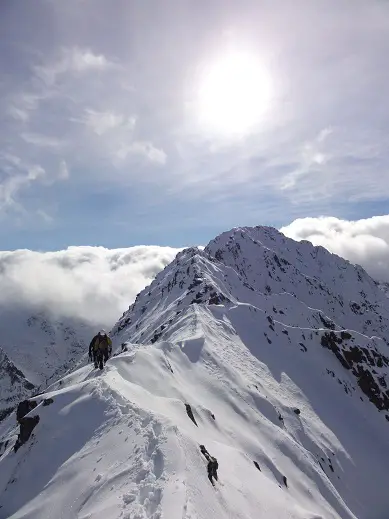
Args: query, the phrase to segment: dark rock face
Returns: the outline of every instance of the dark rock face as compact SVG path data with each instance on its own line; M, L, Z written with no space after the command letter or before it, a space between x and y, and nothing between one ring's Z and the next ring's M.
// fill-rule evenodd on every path
M26 416L27 414L37 407L37 402L30 400L24 400L18 404L16 415L16 419L20 426L20 431L16 442L14 448L15 453L23 444L27 442L30 437L33 430L39 422L40 420L39 416L29 417Z
M21 402L18 405L16 413L16 418L19 423L21 423L21 420L32 410L36 407L37 407L37 403L35 401L25 400Z
M55 401L51 398L46 399L44 400L42 405L44 406L48 406L52 404Z
M186 410L189 417L193 422L197 427L198 425L194 417L193 412L190 405L189 404L185 404Z
M389 393L385 376L378 376L376 368L389 367L389 359L374 348L361 347L355 344L350 345L346 342L353 339L350 333L343 331L339 335L332 331L324 334L321 338L321 345L334 353L344 368L351 371L355 377L358 385L372 403L376 406L378 410L389 410Z
M39 422L40 420L39 416L32 417L27 417L21 418L20 422L20 431L16 442L14 448L15 453L21 446L27 442L30 437L33 430Z

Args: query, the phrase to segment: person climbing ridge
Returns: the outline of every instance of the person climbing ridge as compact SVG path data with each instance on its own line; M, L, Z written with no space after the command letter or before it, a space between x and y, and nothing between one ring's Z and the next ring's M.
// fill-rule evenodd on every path
M101 330L92 340L89 347L89 359L94 362L95 369L96 368L104 369L103 368L105 364L112 353L112 342L110 338L107 334L105 330Z
M215 486L214 479L218 482L218 476L217 471L219 466L216 458L210 455L210 454L207 450L204 445L200 445L200 450L206 459L208 463L207 466L207 470L209 481L213 484L211 485Z

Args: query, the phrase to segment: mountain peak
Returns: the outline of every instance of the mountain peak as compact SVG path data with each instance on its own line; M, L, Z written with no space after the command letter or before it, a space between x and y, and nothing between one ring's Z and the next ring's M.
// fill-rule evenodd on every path
M34 420L34 432L29 447L22 445L14 457L10 446L16 437L10 428L0 446L0 490L4 516L40 518L45 505L50 500L50 516L60 517L70 501L73 517L130 517L149 518L176 517L256 519L263 516L290 519L326 518L365 519L385 517L389 504L386 481L387 472L389 412L389 300L363 269L307 242L295 242L269 227L235 228L215 238L203 250L196 248L185 249L140 293L112 330L115 352L101 373L86 365L53 384L50 392L33 400L38 404L28 416ZM28 473L40 466L43 453L50 462L47 473L33 479L33 495L26 498L21 490L28 487Z

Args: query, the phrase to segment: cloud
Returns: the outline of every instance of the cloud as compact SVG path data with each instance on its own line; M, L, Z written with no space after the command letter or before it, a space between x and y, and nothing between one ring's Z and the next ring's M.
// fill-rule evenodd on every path
M11 208L21 211L22 207L16 201L16 197L20 191L36 181L41 180L46 176L46 171L41 165L26 165L19 161L17 157L9 156L3 156L9 163L5 165L9 173L0 183L0 211Z
M69 169L65 160L61 160L59 168L59 173L58 178L61 180L67 180L69 177L70 176Z
M0 171L7 173L0 178L0 212L11 209L19 213L25 212L25 209L18 199L19 199L21 192L29 188L33 185L49 186L69 178L69 171L66 163L63 159L59 165L57 173L49 174L46 168L39 164L33 164L25 162L18 156L8 153L0 153Z
M8 114L13 118L18 121L20 121L24 123L28 121L29 117L29 114L27 110L22 108L23 107L17 107L13 105L9 105L7 109Z
M26 142L33 145L38 147L49 148L53 148L57 149L63 147L65 143L61 140L54 137L40 134L26 132L21 134L22 139Z
M35 75L43 81L48 86L53 86L61 75L68 73L83 73L91 71L102 71L114 66L115 65L102 54L96 54L88 49L83 49L76 47L72 48L63 48L57 60L47 65L36 65L34 68Z
M85 124L95 133L100 136L110 131L123 125L124 121L124 116L121 114L117 114L111 111L97 111L90 109L85 110L84 120ZM135 123L135 119L127 121L127 126L129 130L133 130Z
M167 158L167 156L164 150L155 147L151 142L139 141L135 141L129 144L123 143L114 151L114 157L116 158L116 162L120 163L120 162L124 161L129 157L135 157L137 156L145 159L149 162L158 165L165 165Z
M53 222L54 220L52 216L51 216L45 211L40 209L38 210L37 211L37 215L41 218L48 224L54 223Z
M279 230L287 236L296 240L307 240L316 245L320 245L355 264L361 265L374 278L380 281L389 281L389 215L384 215L353 221L342 220L334 217L304 218L297 219L289 225L283 227Z
M8 115L12 117L16 121L23 123L28 122L32 113L38 108L40 102L47 97L50 93L41 91L39 93L32 91L20 92L11 96L9 103L7 107L7 111Z
M134 115L128 116L111 111L99 111L88 108L81 119L76 119L73 121L83 123L85 126L100 138L100 151L106 150L110 158L116 166L122 166L124 162L133 158L139 157L150 163L157 165L165 165L167 158L165 151L156 147L150 141L136 140L134 136L137 120Z
M316 138L303 144L297 158L298 166L281 180L281 190L288 190L295 187L298 182L301 178L310 174L317 174L322 167L329 161L329 155L324 150L324 145L327 138L332 132L332 128L325 128L320 131Z
M138 292L151 282L158 272L173 260L179 249L154 246L136 246L128 248L110 250L102 247L70 247L64 251L40 253L28 250L4 251L0 252L0 305L20 305L31 308L31 312L42 310L50 312L56 316L62 316L82 318L89 322L107 326L112 326L134 300Z

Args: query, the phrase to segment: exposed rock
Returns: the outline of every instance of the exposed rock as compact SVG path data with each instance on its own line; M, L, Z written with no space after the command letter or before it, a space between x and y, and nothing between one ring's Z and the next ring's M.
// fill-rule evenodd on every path
M30 437L33 430L40 421L39 415L32 417L27 417L21 418L19 422L20 424L20 431L16 442L14 448L15 453L21 446L27 442Z
M18 405L16 413L16 418L18 423L21 423L21 420L32 410L36 407L37 407L37 403L35 401L29 400L25 400L21 402Z
M351 371L355 377L359 386L373 404L380 410L389 410L389 396L388 391L384 391L387 386L385 375L379 376L376 370L371 367L381 368L389 366L389 359L384 355L372 348L371 350L355 345L349 346L343 342L351 335L344 331L339 335L333 332L323 334L321 341L322 346L331 350L346 369ZM348 392L347 387L344 391Z
M194 417L193 412L190 405L185 403L186 411L189 417L193 422L197 427L198 425Z

